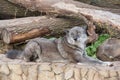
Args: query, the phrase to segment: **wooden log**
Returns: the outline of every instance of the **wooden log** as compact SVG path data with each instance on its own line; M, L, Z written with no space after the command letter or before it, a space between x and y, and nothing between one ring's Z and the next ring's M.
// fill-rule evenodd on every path
M14 18L21 17L34 16L39 14L39 15L42 13L30 11L27 9L21 6L16 5L6 0L0 0L0 19L10 19Z
M31 10L42 12L48 12L62 14L68 15L68 14L72 13L76 15L76 14L81 13L84 15L91 16L93 19L93 21L101 24L106 24L113 27L114 28L118 28L120 31L120 15L118 15L108 11L103 11L105 10L98 7L91 6L86 4L83 4L77 1L72 0L66 1L68 0L61 0L63 1L59 0L34 0L36 1L32 0L7 0L9 1L23 6ZM120 8L119 11L120 13Z
M79 25L82 23L78 23L82 20L69 19L71 18L67 19L55 18L49 18L45 16L42 16L38 17L33 17L21 18L17 19L3 20L0 21L0 27L1 37L4 42L8 44L12 43L21 42L25 40L26 40L40 36L42 36L48 33L52 35L54 34L58 34L62 32L63 32L63 30L69 27L70 29L70 27L74 27L75 25ZM51 34L50 32L51 30Z
M4 38L2 38L4 42L8 44L11 43L15 43L24 41L28 39L31 39L37 37L42 36L48 33L50 33L50 30L47 28L36 28L29 31L27 31L21 30L23 31L19 33L15 31L18 31L16 29L12 30L13 29L10 30L9 28L9 30L5 28L2 30L2 37Z

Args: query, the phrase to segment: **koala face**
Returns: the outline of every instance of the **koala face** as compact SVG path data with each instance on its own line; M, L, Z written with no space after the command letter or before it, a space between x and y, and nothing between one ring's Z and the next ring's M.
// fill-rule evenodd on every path
M78 47L82 48L86 47L83 45L87 45L85 44L88 38L87 37L86 30L82 27L76 27L78 26L74 27L68 31L67 35L66 35L68 43L72 45L74 45Z

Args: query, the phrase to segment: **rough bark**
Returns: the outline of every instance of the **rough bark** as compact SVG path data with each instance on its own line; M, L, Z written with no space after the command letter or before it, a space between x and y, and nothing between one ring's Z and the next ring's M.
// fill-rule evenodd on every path
M49 35L51 30L51 35L55 34L59 34L59 33L63 32L63 30L69 27L69 28L75 26L75 25L79 25L83 23L79 23L82 21L80 20L70 19L69 17L69 19L53 18L49 18L45 16L40 16L42 17L33 17L21 18L17 19L3 20L0 21L0 25L1 37L4 42L8 44L10 43L14 43L19 42L33 38L40 36L42 36L46 33L49 33Z
M19 6L10 2L6 0L0 0L0 19L7 19L21 17L32 16L36 15L40 15L40 13L38 12L32 12L25 8L21 6Z
M97 10L95 9L102 9L100 8L87 5L84 4L84 6L79 2L72 0L66 1L68 0L49 0L51 1L47 0L34 0L36 1L30 0L29 1L23 0L8 0L14 3L19 4L31 10L43 12L47 12L58 13L63 14L63 13L67 14L71 14L69 13L71 12L75 14L82 13L84 15L88 15L93 17L93 21L96 22L104 24L103 23L110 25L111 25L120 29L120 15L115 14L107 11Z
M41 28L35 28L31 30L19 29L17 28L19 27L15 27L11 29L7 29L7 28L2 30L2 38L4 42L8 44L13 43L21 42L27 40L27 39L31 39L37 37L42 36L48 33L50 33L50 30L47 28L42 28L42 25Z
M49 0L51 1L47 0L39 0L41 1L37 0L36 1L28 0L30 1L23 0L17 1L19 0L9 0L9 1L14 3L17 4L21 5L29 9L30 10L34 11L45 12L49 14L57 14L62 15L60 14L65 15L70 15L80 17L82 16L78 14L82 14L84 16L91 16L93 20L94 23L96 23L96 25L104 28L108 29L108 33L112 36L114 37L114 36L116 37L117 35L117 38L120 38L120 36L118 35L120 32L119 33L120 29L120 15L113 13L109 11L111 9L105 9L98 7L93 6L81 3L77 1L72 0L66 1L68 0ZM120 13L120 9L119 9L116 11ZM113 11L114 13L114 10Z
M109 25L107 26L110 27L112 26L115 30L117 27L119 31L120 29L120 15L114 14L110 12L106 11L101 11L100 9L102 8L92 6L85 4L83 4L79 2L71 0L67 1L68 0L61 0L63 1L57 0L50 0L52 1L46 0L40 0L42 1L36 0L37 1L29 0L30 1L22 0L8 0L14 3L19 4L27 8L27 9L31 9L29 10L34 11L45 12L49 14L49 13L56 14L64 15L69 16L67 15L72 16L79 17L79 18L84 16L89 20L89 18L85 16L87 16L88 16L92 18L92 22L91 20L89 24L89 22L87 24L89 29L88 33L93 37L90 39L96 39L97 36L95 32L94 31L95 29L93 23L94 22L101 24ZM85 6L84 7L84 8L81 7ZM93 9L88 9L91 8ZM92 28L91 26L92 24Z

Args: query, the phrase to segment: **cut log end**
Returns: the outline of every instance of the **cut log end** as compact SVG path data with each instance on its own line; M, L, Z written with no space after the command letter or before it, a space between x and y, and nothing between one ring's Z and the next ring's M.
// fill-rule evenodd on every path
M11 34L8 30L4 28L1 33L1 37L4 42L8 44L9 44L11 39L10 40Z
M4 29L2 31L2 39L6 44L15 43L22 42L23 41L37 37L42 36L48 33L50 33L50 30L47 28L37 28L33 29L29 31L22 33L16 33L18 34L14 33L12 32L14 31L10 31L6 29Z

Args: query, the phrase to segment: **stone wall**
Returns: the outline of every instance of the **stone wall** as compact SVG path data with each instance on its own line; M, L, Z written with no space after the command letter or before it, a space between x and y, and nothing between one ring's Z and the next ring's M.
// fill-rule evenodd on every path
M4 54L0 54L0 80L120 80L120 62L114 62L112 67L108 66L97 65L85 64L81 63L77 64L69 63L44 63L28 62L24 62L23 60L11 59L6 58Z
M116 66L116 67L98 66L80 64L78 65L79 64L74 64L70 63L72 64L58 63L22 63L20 62L15 64L11 63L2 62L0 66L0 80L120 80L120 67Z

